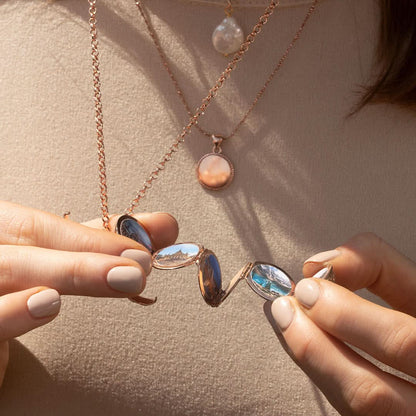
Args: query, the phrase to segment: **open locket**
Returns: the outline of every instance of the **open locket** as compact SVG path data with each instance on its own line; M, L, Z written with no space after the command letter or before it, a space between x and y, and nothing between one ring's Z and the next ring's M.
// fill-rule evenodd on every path
M256 261L247 263L232 279L226 289L222 289L222 276L219 262L215 254L210 250L197 243L179 243L154 251L152 241L145 227L133 217L125 215L118 220L116 231L120 234L133 239L146 247L153 254L153 267L160 270L172 270L196 264L198 268L198 280L201 293L206 303L213 307L219 306L228 296L241 280L246 280L251 289L258 295L267 300L272 301L278 297L292 295L295 288L295 283L289 275L282 269L274 264ZM334 280L332 266L320 277L328 280ZM130 300L143 304L143 297L135 297Z

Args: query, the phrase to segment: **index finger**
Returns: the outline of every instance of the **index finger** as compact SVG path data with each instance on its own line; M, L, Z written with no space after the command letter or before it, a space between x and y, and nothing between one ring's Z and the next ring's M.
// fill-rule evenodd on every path
M113 255L118 255L127 249L134 249L145 250L143 246L133 240L102 229L95 229L46 212L7 202L0 202L0 244L34 246L66 251L89 252L103 253ZM149 230L155 230L152 236L156 245L173 243L177 235L177 223L171 215L160 213L146 215L146 219Z

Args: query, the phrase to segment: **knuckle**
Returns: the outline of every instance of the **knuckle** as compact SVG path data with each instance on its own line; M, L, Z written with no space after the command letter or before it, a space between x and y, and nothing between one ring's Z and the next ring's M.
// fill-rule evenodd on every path
M79 261L74 261L67 266L66 273L67 277L66 282L67 287L66 290L68 293L72 293L74 294L78 293L80 289L82 286L82 266Z
M357 415L387 415L394 414L392 412L394 405L393 398L388 389L387 386L374 379L365 378L365 379L352 383L347 393L347 401L349 404L353 413Z
M4 324L0 319L0 342L7 341L10 337L10 336L7 331Z
M299 364L303 364L311 360L311 358L315 356L316 352L316 349L313 337L307 336L302 339L302 342L297 343L296 347L292 347L292 350L294 357Z
M4 245L0 254L0 295L2 295L6 293L6 289L8 285L9 284L7 283L11 281L12 273L12 264L11 259L7 252L7 249Z
M361 248L365 250L366 249L372 249L377 248L385 244L383 239L379 236L376 234L372 232L364 232L356 235L349 240L349 243Z
M394 329L387 335L383 343L382 350L387 358L391 360L393 358L401 361L405 359L409 362L416 362L416 330L415 325L409 325L409 321L404 323L398 324L393 326Z
M16 215L12 216L9 220L5 231L8 237L8 239L11 243L19 245L31 245L35 240L35 228L36 230L35 222L36 224L34 213L29 214L24 216Z

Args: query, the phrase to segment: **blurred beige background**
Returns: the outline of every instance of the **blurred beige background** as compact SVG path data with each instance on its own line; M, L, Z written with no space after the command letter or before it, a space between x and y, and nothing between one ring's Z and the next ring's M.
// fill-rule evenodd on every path
M320 250L331 249L359 231L375 231L408 256L415 258L415 116L410 111L387 105L371 105L352 118L345 118L357 98L359 87L370 75L376 36L377 9L374 0L326 0L321 2L276 79L237 136L224 145L224 153L231 158L237 171L233 185L221 192L211 193L200 188L193 170L198 159L212 149L209 140L195 130L138 208L143 211L169 211L180 221L180 240L199 242L217 253L226 283L248 259L277 263L299 281L303 260ZM312 383L285 353L263 312L263 302L243 282L220 308L211 309L200 297L195 266L178 271L152 273L145 294L159 296L157 305L145 309L124 300L64 297L60 316L53 322L11 343L11 360L0 398L1 414L14 415L332 415L336 413ZM69 209L73 220L81 221L100 216L87 1L3 0L0 4L0 198L61 214ZM98 12L104 115L111 213L121 212L188 119L149 39L132 0L98 1ZM211 33L224 16L221 8L175 0L149 0L145 4L191 107L196 108L227 63L211 46ZM206 129L226 135L237 122L287 46L307 11L307 5L276 12L201 122ZM245 8L233 14L248 33L262 11L258 8Z

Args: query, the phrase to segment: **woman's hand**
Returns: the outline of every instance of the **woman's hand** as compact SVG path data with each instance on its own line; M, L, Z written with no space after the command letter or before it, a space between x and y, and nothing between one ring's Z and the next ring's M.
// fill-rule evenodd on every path
M272 316L280 328L289 353L295 361L320 389L335 408L343 415L399 416L416 414L416 384L382 370L354 351L349 345L356 347L377 360L412 377L416 377L416 265L373 234L361 234L336 249L316 255L307 260L304 265L304 275L309 278L327 265L333 265L336 284L316 278L300 280L295 290L295 296L278 298L272 303ZM390 304L395 310L388 309L363 299L350 291L367 288Z
M143 246L130 239L102 229L94 229L101 227L99 219L83 225L54 215L7 202L0 202L0 386L8 363L8 340L49 322L57 316L60 308L60 295L80 295L110 297L130 297L143 291L152 266L151 255ZM157 249L173 243L176 239L178 232L176 220L168 214L158 213L137 216L149 232ZM110 225L113 229L118 217L111 217Z

